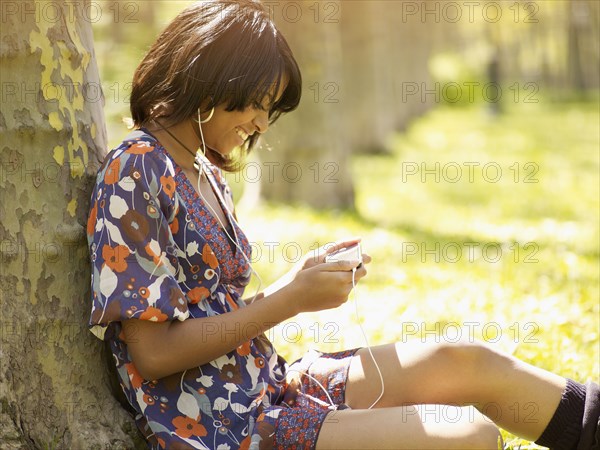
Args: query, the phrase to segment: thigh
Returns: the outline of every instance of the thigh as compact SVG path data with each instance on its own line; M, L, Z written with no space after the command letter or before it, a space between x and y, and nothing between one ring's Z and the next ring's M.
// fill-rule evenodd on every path
M483 350L480 345L472 343L454 344L415 342L417 343L400 343L377 346L370 348L382 374L385 388L383 396L375 407L387 407L420 404L446 404L465 405L477 403L478 398L476 376L480 379L484 378L484 367L475 372L474 367L478 367ZM354 409L367 408L377 399L381 391L381 381L370 353L366 347L358 351L351 360L345 394L345 402Z
M323 423L316 445L316 450L333 449L368 449L372 448L383 449L498 449L500 436L497 428L472 407L461 408L448 405L422 405L416 406L336 411L329 414Z
M285 404L289 404L290 399L295 399L300 392L304 397L320 401L323 406L333 404L338 405L344 402L349 367L358 349L326 353L310 349L303 358L293 363L287 371L287 383L293 389L286 389L283 396Z

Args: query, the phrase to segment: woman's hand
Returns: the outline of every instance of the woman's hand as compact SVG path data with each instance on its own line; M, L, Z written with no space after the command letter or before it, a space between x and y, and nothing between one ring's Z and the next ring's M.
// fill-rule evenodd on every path
M264 290L264 296L269 295L287 286L294 281L299 273L303 271L320 265L325 264L325 257L330 254L340 249L355 245L361 241L360 237L349 239L327 244L306 254L283 276ZM363 264L362 269L367 264L371 262L371 258L368 254L364 253L362 255ZM366 275L366 271L358 270L356 274L355 283L361 278Z
M313 267L318 264L324 263L326 256L340 249L350 247L361 242L361 238L351 238L351 239L330 243L308 253L290 270L295 273L299 271ZM362 253L363 261L367 263L371 262L371 256Z
M286 287L291 293L291 300L298 313L328 309L337 307L346 302L349 294L353 287L353 276L355 284L367 274L366 266L371 260L371 256L363 254L363 263L353 274L353 270L357 265L358 261L324 262L325 256L339 249L359 243L359 239L346 241L342 241L326 248L319 249L314 252L315 257L306 259L301 269L289 274L291 278Z

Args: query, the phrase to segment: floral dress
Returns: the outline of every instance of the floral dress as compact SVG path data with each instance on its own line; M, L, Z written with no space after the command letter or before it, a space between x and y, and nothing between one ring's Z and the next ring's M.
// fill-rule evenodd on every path
M281 448L314 448L321 424L330 411L314 398L320 396L308 379L298 381L315 401L298 409L297 383L293 386L285 381L287 366L268 340L262 337L247 341L234 350L206 364L157 380L144 380L135 367L122 334L121 321L133 318L158 322L204 318L204 334L245 333L238 328L219 329L208 318L246 307L240 296L250 279L250 244L234 220L230 225L230 235L236 235L240 249L233 245L181 169L155 138L143 129L132 133L115 149L108 154L98 172L87 225L87 232L92 269L91 285L92 307L89 328L98 337L109 342L122 389L135 412L136 424L152 448L192 449ZM320 378L338 404L343 401L344 376L327 371ZM211 165L212 184L219 187L221 207L232 207L231 193L219 170ZM331 361L351 354L328 355Z

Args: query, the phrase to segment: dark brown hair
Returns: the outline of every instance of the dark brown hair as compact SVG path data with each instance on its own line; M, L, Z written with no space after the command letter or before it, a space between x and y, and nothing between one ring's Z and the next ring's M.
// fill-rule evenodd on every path
M302 81L299 68L286 40L279 32L270 18L268 11L259 0L210 0L195 3L181 12L163 31L135 71L130 102L131 113L135 126L141 127L160 117L166 118L170 125L195 117L201 105L208 104L206 111L225 102L227 111L242 110L249 106L260 107L273 87L276 94L285 74L288 78L288 83L282 96L276 103L269 99L269 123L275 122L282 113L293 111L300 102ZM225 170L234 170L240 166L233 160L207 149L209 159ZM243 149L247 153L253 148L259 136L257 132Z

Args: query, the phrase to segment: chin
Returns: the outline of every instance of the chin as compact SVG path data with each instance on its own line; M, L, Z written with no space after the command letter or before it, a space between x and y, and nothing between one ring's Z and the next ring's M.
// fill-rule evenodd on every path
M216 165L224 160L229 160L236 149L240 147L233 147L227 150L222 149L217 149L213 147L208 147L208 151L206 154L207 159L212 163Z
M216 150L218 153L225 157L229 157L230 156L234 153L239 152L243 147L244 146L240 146L236 145L237 146L228 147L225 149L220 149Z

